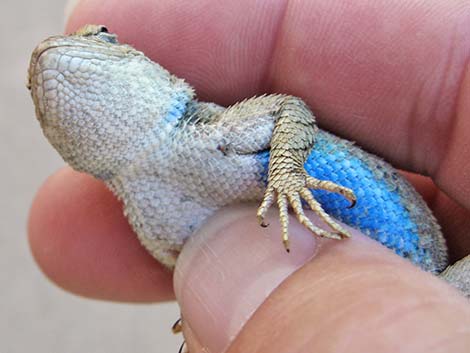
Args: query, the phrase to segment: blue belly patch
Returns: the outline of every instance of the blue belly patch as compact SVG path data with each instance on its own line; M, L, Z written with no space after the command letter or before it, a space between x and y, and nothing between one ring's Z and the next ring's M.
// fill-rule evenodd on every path
M396 173L388 170L381 170L383 177L379 180L367 163L352 155L347 144L340 145L332 140L331 135L324 133L319 133L316 138L314 147L304 166L307 172L316 179L327 180L352 189L356 194L357 202L354 208L348 208L350 202L340 195L322 190L312 190L313 194L328 214L357 229L391 249L401 256L409 259L417 265L431 261L429 251L421 246L418 228L411 218L397 189L391 181L399 177ZM264 172L262 176L263 182L267 184L267 175L269 160L269 151L264 151L257 154L258 161L262 163Z

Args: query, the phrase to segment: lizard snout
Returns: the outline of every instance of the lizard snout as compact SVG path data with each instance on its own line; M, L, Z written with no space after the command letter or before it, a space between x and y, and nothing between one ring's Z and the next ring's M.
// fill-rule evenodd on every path
M58 56L52 53L54 47L53 47L48 39L36 47L31 57L28 73L28 82L27 87L30 91L36 107L36 114L38 119L43 123L43 119L48 112L46 108L52 108L57 105L54 98L57 93L58 79L59 73L57 70L57 66Z

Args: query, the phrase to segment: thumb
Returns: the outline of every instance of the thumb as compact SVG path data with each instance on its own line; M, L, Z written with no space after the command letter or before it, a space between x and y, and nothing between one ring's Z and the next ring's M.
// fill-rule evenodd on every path
M391 352L445 351L464 352L470 345L470 306L466 300L442 281L418 269L379 244L353 231L352 239L341 241L324 240L313 236L292 218L290 227L291 241L291 254L286 253L280 240L280 228L274 211L269 216L272 225L266 229L260 228L256 221L256 210L248 205L223 210L210 220L185 246L175 269L175 292L182 311L184 332L190 352L301 352L306 351L335 352L339 351L358 352L370 351Z

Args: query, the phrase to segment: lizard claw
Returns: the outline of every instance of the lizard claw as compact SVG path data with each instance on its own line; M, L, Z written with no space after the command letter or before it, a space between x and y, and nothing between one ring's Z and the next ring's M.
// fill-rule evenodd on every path
M285 249L287 253L290 253L290 243L289 239L285 239L287 240L283 240L283 244Z
M178 334L182 332L182 318L180 318L173 324L171 329L173 334Z
M267 223L263 221L259 221L261 227L265 228L269 226L269 223Z
M186 340L185 342L184 340L180 347L178 351L178 353L185 353L189 352L187 348Z
M264 222L268 209L270 208L274 201L275 196L273 188L268 187L265 192L262 203L261 204L258 209L257 214L257 218L260 225L260 226L264 227L268 227L269 223Z

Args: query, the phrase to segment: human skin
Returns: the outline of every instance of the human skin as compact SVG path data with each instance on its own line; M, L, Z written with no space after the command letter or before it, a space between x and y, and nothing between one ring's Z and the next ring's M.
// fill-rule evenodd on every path
M310 105L322 127L356 142L402 169L427 175L431 178L410 176L417 189L424 195L443 228L453 261L470 253L470 168L467 161L470 154L470 4L466 1L373 0L369 1L239 1L235 2L201 1L132 1L91 0L78 2L68 21L67 33L86 23L102 23L119 35L120 42L128 42L174 73L194 85L200 99L227 105L252 95L279 91L301 97ZM282 248L275 211L268 216L272 226L262 230L256 223L256 204L224 209L210 220L183 251L175 271L175 292L185 318L185 333L192 353L207 347L210 352L267 352L340 351L421 352L465 352L470 345L470 307L463 297L432 276L425 274L379 245L354 232L351 240L336 242L316 239L291 220L292 252L287 255ZM35 198L30 214L29 235L32 251L40 267L56 284L77 294L106 300L148 302L174 299L171 274L154 261L139 244L123 216L120 203L98 180L65 168L48 179Z

